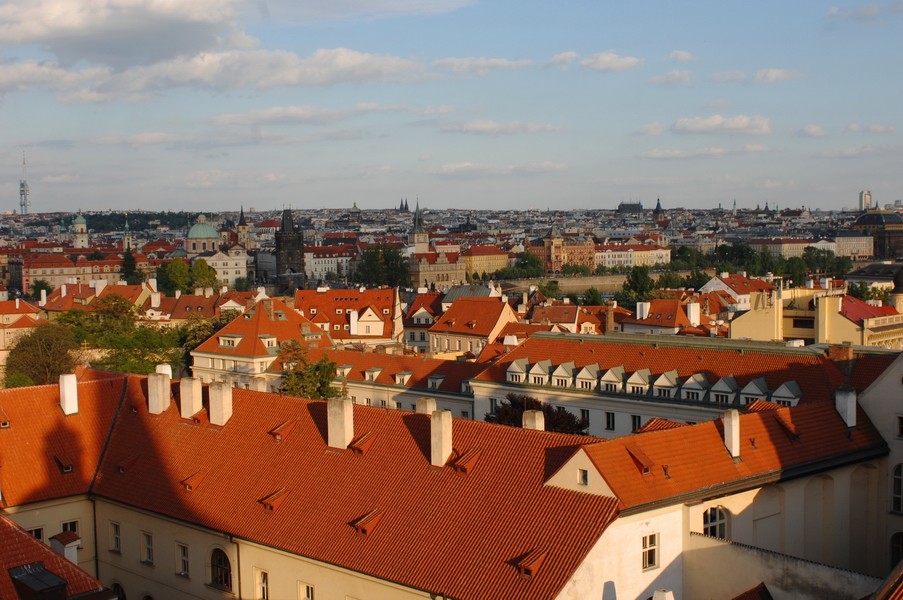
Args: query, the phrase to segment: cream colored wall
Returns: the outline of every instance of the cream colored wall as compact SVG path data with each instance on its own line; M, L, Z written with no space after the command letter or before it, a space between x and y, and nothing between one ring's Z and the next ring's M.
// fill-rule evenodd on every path
M117 583L122 586L129 598L141 598L146 595L159 599L178 600L196 598L216 600L235 597L235 595L210 586L210 557L215 547L223 550L230 557L233 593L238 590L238 548L228 537L215 532L107 501L98 498L96 502L97 517L99 578L107 587ZM154 561L152 565L142 562L142 535L145 531L154 537ZM177 544L183 544L189 547L189 573L188 577L177 574L179 568ZM121 552L112 551L111 522L119 523L121 534Z
M657 589L673 590L676 600L693 600L688 596L682 595L683 559L681 555L683 543L682 512L680 505L619 518L608 527L558 596L558 600L584 600L588 598L618 599L623 598L650 598ZM643 570L642 565L642 537L652 533L659 533L659 567Z
M384 401L387 408L398 408L404 410L413 410L411 405L416 405L417 399L424 397L435 398L438 410L450 410L454 417L482 419L483 414L475 415L474 410L473 400L466 396L451 396L440 393L435 390L414 390L401 386L376 385L365 382L348 381L347 386L347 397L352 398L356 403L366 405L368 400L370 406L382 407ZM469 416L464 416L465 411Z
M259 586L261 571L267 572L269 587L269 597L274 600L304 600L302 584L313 586L315 600L345 600L349 598L363 599L408 600L419 598L431 598L430 594L418 591L385 581L361 575L348 570L318 562L239 539L241 592L241 598L258 600L261 596Z
M78 520L78 532L82 539L78 551L78 563L81 568L95 576L94 533L93 503L84 495L71 497L6 508L5 512L17 523L26 529L44 528L44 542L49 545L51 537L62 532L62 523Z

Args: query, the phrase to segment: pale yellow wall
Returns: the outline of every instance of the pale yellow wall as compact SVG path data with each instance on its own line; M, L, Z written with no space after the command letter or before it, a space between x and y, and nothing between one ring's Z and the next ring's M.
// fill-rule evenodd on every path
M14 521L27 530L44 528L44 542L49 545L51 537L62 532L62 522L78 521L78 532L82 540L78 550L78 563L81 568L91 574L96 575L95 570L93 512L92 502L85 495L65 498L6 508L5 511Z

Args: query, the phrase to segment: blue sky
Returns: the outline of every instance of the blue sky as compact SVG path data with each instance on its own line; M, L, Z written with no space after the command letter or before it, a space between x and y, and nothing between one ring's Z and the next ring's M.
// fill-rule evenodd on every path
M869 189L880 206L903 197L899 102L903 95L903 3L741 2L670 2L399 0L0 0L0 190L0 210L16 210L23 150L27 158L33 211L125 209L215 210L336 207L387 208L405 198L431 208L614 208L622 201L700 208L761 205L834 209L855 206L860 189Z

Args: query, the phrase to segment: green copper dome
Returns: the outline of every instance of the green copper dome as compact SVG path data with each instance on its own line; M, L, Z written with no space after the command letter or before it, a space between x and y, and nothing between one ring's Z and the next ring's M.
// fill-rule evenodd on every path
M218 232L210 225L206 221L206 217L203 215L199 215L195 224L190 229L188 233L187 239L215 239L219 238Z

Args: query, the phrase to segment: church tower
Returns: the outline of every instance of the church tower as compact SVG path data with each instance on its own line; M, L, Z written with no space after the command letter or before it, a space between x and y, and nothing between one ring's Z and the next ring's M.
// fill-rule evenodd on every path
M239 220L236 228L237 242L247 250L253 249L254 244L250 236L250 227L246 222L242 206L240 210Z
M419 206L419 200L414 211L413 225L408 235L408 245L414 247L414 253L419 254L429 252L429 235L423 226L422 217L422 212Z
M86 220L80 212L75 218L73 222L73 231L74 235L73 248L84 249L88 248L88 237Z
M305 281L304 248L303 234L300 229L295 226L290 208L283 211L280 230L275 234L276 256L276 267L280 285L285 289L303 288Z

